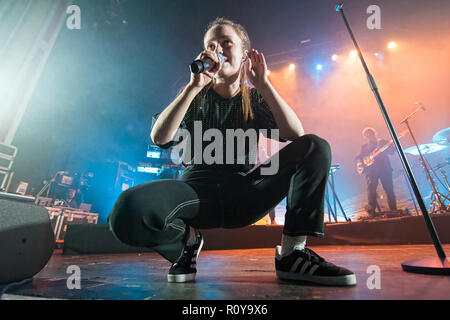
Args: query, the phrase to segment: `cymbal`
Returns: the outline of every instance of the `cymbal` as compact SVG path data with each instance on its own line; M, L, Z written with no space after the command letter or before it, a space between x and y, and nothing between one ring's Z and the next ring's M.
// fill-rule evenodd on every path
M429 154L440 151L448 147L446 146L434 143L430 143L432 144L425 144L419 145L420 150L422 154ZM418 155L419 153L416 146L412 146L404 150L405 152L410 154L413 155Z
M439 144L442 145L450 145L450 127L437 132L432 139L433 143Z

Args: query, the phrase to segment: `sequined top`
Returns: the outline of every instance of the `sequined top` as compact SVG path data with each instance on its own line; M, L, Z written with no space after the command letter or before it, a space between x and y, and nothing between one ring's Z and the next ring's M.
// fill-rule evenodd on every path
M225 98L221 96L212 89L204 88L191 103L182 121L174 140L166 144L158 146L164 149L175 146L188 137L183 154L183 165L187 167L193 166L230 168L234 171L248 172L255 165L260 133L269 138L277 138L272 134L271 129L279 129L269 107L257 90L253 88L249 89L251 105L253 112L253 118L244 121L242 109L242 94L240 93L231 98ZM160 113L153 115L152 128L158 117ZM184 134L180 129L185 129ZM286 140L276 139L280 141Z

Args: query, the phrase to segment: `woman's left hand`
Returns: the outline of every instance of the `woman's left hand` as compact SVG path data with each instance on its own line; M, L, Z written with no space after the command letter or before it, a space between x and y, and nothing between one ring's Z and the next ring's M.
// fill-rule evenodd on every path
M246 51L247 56L248 56L246 64L247 72L247 76L250 82L258 89L259 89L266 84L268 80L268 75L267 77L268 70L266 62L263 53L259 53L257 50L253 49L250 51Z

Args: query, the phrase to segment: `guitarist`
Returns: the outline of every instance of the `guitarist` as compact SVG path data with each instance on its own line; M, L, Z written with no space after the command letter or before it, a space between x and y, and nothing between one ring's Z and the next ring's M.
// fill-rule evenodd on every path
M393 148L390 147L377 154L376 156L371 158L371 164L367 166L367 159L381 148L382 148L389 142L385 140L377 138L377 133L374 128L367 127L362 132L363 137L368 141L362 146L360 154L356 158L358 165L358 171L364 173L366 177L368 197L368 205L367 210L370 216L374 217L377 204L377 189L379 181L380 181L387 197L387 200L390 210L395 211L397 210L396 198L394 193L393 184L393 170L388 157L388 153L393 153Z

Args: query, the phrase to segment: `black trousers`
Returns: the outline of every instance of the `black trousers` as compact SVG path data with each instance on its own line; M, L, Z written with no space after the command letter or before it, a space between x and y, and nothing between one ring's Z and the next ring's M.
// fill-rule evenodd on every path
M305 135L293 141L278 152L279 162L279 170L274 175L261 175L261 169L270 159L250 173L234 172L193 167L185 171L180 180L159 180L145 183L129 189L122 193L116 202L108 219L113 234L124 243L135 246L151 247L172 263L179 259L184 247L184 239L187 226L201 229L216 228L237 228L249 225L257 221L274 208L287 196L287 208L283 233L292 236L305 235L323 237L324 196L331 162L331 153L329 145L326 141L314 135Z
M380 181L386 194L387 198L388 205L391 210L397 210L397 206L396 199L393 186L393 174L392 169L389 168L384 170L380 170L377 172L366 175L367 186L368 202L369 207L368 209L369 213L373 214L377 206L377 188Z

